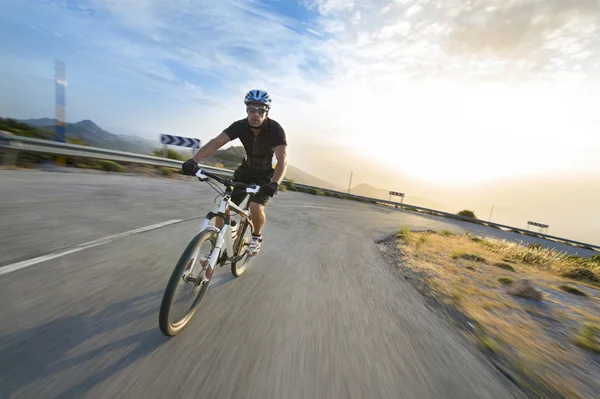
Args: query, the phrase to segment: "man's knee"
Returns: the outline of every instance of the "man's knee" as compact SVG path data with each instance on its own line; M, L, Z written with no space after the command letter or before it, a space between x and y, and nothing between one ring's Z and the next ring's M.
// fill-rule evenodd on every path
M264 205L256 203L257 202L251 202L250 207L250 212L253 214L258 214L263 213L264 215Z

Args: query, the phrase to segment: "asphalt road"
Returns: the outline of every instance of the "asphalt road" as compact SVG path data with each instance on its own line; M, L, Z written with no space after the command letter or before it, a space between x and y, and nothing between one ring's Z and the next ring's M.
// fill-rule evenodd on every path
M349 201L290 192L278 194L269 205L262 251L241 278L232 277L228 265L218 270L200 308L186 330L174 338L166 338L159 332L157 320L161 297L174 264L199 227L216 194L209 186L191 178L187 181L112 175L0 171L0 304L0 397L5 398L487 398L517 397L514 388L479 356L462 338L425 306L418 293L385 262L374 241L396 231L400 227L447 229L457 232L482 227ZM113 240L4 274L2 270L19 262L148 225L176 220L180 222ZM506 234L490 227L490 234Z

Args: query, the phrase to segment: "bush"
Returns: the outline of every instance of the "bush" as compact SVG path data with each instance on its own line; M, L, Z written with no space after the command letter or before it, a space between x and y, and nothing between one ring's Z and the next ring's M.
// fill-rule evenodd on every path
M396 233L396 238L398 238L402 240L407 241L411 239L412 235L410 228L407 226L405 226L401 228L403 229L398 230L397 235Z
M172 149L168 148L167 151L167 158L181 161L185 161L192 157L183 155ZM163 153L164 153L163 149L156 149L152 151L152 155L159 157L163 157Z
M113 161L105 160L101 160L100 163L102 167L102 170L110 172L122 173L125 172L125 168L119 164Z
M297 189L295 185L295 181L292 179L285 181L285 186L286 186L288 190L293 191L297 191Z
M515 270L512 266L507 263L501 262L497 262L499 263L495 263L494 265L500 268L514 272Z
M178 171L179 171L178 169L166 167L159 167L159 172L160 170L161 175L165 176L169 176Z
M469 217L476 219L476 216L474 212L470 210L463 210L459 212L458 211L458 215L462 216Z

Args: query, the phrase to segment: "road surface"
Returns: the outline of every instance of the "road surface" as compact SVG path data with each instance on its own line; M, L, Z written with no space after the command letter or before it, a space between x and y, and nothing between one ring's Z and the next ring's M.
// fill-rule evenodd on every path
M156 323L162 294L176 260L198 228L216 193L205 183L144 177L71 173L0 171L0 216L2 220L0 271L0 397L6 398L488 398L520 397L516 390L443 321L427 308L417 292L385 261L374 242L404 226L465 231L462 223L345 200L291 192L280 193L269 203L262 251L241 278L232 277L228 265L218 270L200 308L186 329L173 339L162 336ZM64 252L85 243L147 226L153 229L103 241L69 254ZM37 263L30 259L61 251L65 254ZM2 274L17 263L23 267Z

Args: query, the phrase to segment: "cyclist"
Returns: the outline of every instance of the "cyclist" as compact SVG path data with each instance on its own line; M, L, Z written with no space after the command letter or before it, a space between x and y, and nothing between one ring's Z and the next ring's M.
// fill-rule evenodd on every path
M256 184L262 187L253 197L250 204L250 211L255 229L248 251L250 257L258 254L262 241L262 232L266 219L264 209L269 199L276 194L279 186L284 177L287 166L287 146L286 133L279 123L267 117L273 101L270 96L265 90L251 90L246 94L245 99L247 117L234 122L221 133L197 151L193 157L183 163L182 170L184 174L193 175L197 169L200 162L211 155L228 142L236 139L240 140L246 152L246 156L234 172L233 181L249 184ZM239 205L246 194L243 192L232 196L232 201ZM222 227L222 218L217 218L217 227ZM276 158L276 167L273 169L273 153Z

